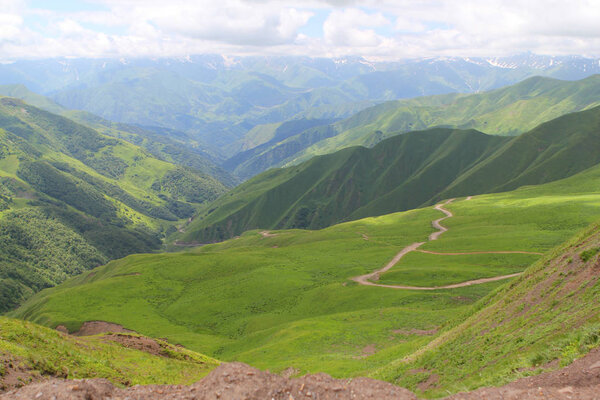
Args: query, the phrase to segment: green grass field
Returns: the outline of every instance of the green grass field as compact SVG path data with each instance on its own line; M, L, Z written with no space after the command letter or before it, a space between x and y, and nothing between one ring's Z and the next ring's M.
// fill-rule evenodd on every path
M481 278L487 278L521 272L540 257L535 255L519 254L510 255L504 254L482 254L450 256L427 254L417 252L412 252L404 257L394 268L381 276L377 283L427 287L432 286L440 286L468 281Z
M225 361L238 360L276 371L292 366L303 372L327 372L339 377L369 374L417 351L472 312L471 305L510 281L496 282L456 289L427 292L360 286L348 278L377 270L408 244L425 240L432 231L431 221L442 216L438 210L426 208L341 224L318 231L286 230L265 235L252 230L238 238L176 254L136 255L112 262L38 294L12 315L53 327L62 323L74 331L86 320L107 320L152 337L166 337L172 342ZM565 180L506 193L476 196L472 200L458 199L446 207L456 215L442 222L451 229L435 241L426 243L421 249L442 252L508 251L547 252L600 217L600 166ZM438 263L436 274L425 274L422 269L441 256L421 253L413 253L381 279L403 279L415 284L432 286L484 276L524 270L538 256L509 254L496 255L448 256ZM394 380L393 374L383 375L386 379Z

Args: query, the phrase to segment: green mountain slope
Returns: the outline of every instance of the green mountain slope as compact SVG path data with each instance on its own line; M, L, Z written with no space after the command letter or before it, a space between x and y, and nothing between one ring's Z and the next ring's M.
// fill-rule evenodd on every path
M585 79L573 82L539 77L531 78L517 84L483 93L471 94L450 94L387 102L361 111L351 117L333 124L321 135L315 135L312 131L300 132L280 143L275 143L269 148L263 149L243 165L235 165L232 170L241 175L254 170L256 164L264 170L270 167L297 163L318 155L330 153L346 147L358 145L371 146L386 138L399 133L424 129L436 126L442 126L466 129L475 129L488 134L497 135L517 135L527 131L544 122L551 120L567 113L588 109L600 104L600 75L595 75Z
M420 249L434 254L415 252L387 272L416 286L431 287L524 271L530 263L600 217L600 167L596 166L570 178L539 186L531 186L510 192L477 196L471 199L458 199L446 206L455 215L442 223L450 229L437 240L426 241L433 230L430 222L444 215L432 207L344 223L317 231L292 230L267 232L249 231L239 238L182 253L154 255L132 255L71 279L57 287L41 291L13 314L51 327L64 324L74 331L85 321L103 319L154 337L163 337L222 360L237 360L278 372L292 366L302 372L327 372L339 377L362 376L375 373L391 363L415 353L473 312L471 306L507 281L497 281L445 290L401 290L361 285L349 279L379 269L407 246L416 242L426 242ZM445 381L439 389L457 387ZM392 381L398 376L391 373L383 377ZM502 253L511 251L530 252L526 254ZM458 258L451 253L468 252ZM527 359L521 364L532 365Z
M0 95L17 98L22 100L29 104L49 112L63 116L95 130L104 135L125 140L143 148L157 158L178 165L194 169L200 175L205 175L216 179L227 187L232 187L239 183L237 179L217 165L216 161L205 151L203 145L184 133L170 130L166 128L160 128L155 132L136 126L109 121L88 112L75 110L68 110L46 97L32 92L22 85L0 85Z
M136 252L147 252L159 248L164 234L175 230L174 223L192 215L199 204L214 199L226 189L213 178L201 175L194 171L157 159L139 147L125 141L101 135L96 131L65 118L39 109L13 98L0 98L0 272L0 310L7 310L40 289L57 284L70 276L104 263L108 260Z
M513 138L485 135L476 131L449 130L441 128L395 136L380 143L371 149L353 147L328 155L318 157L296 166L268 171L241 185L206 207L186 229L183 240L206 242L231 237L249 229L320 228L342 221L415 208L445 198L515 189L520 186L543 183L572 175L600 162L600 154L596 151L600 146L600 107L594 109L565 116L544 124L518 137Z
M37 380L58 377L71 379L104 378L120 385L153 384L190 384L201 378L218 365L216 360L159 340L148 339L135 334L119 334L121 339L129 339L130 343L154 341L162 353L156 354L143 350L143 346L120 344L108 334L91 337L74 337L34 324L0 316L0 391L26 384L31 380ZM20 383L15 377L20 377Z

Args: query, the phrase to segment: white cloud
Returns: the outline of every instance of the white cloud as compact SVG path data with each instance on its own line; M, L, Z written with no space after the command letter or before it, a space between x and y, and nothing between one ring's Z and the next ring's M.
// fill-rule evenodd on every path
M177 56L200 53L251 54L291 54L317 56L361 55L366 57L395 59L441 55L474 56L495 56L527 51L549 54L579 54L600 57L600 0L273 0L169 0L94 0L103 6L97 11L61 12L29 8L23 0L0 0L0 61L21 58L62 56L97 57ZM322 27L322 37L300 34L313 17L324 13L326 17ZM32 27L28 20L30 16L47 21L46 28Z
M325 43L335 47L339 46L346 47L375 47L379 45L384 41L383 37L377 34L374 30L369 28L379 27L390 24L390 21L384 17L381 13L374 13L370 14L355 8L348 8L350 9L333 10L323 25L324 39Z

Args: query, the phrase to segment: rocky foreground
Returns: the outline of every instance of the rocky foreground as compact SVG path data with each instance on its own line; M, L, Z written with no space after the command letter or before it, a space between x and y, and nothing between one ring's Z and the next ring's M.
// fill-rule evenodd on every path
M87 400L104 399L152 399L245 400L344 399L376 399L385 400L392 399L401 400L418 399L412 392L389 383L366 378L345 379L341 380L334 379L325 374L307 375L303 377L290 379L272 373L261 371L241 363L228 363L220 366L199 382L189 386L175 385L157 385L117 388L104 379L78 380L51 379L31 384L0 395L0 399L83 399ZM562 369L532 377L524 378L499 388L483 388L472 392L453 395L447 399L483 400L552 399L600 399L600 349L596 349L583 358Z

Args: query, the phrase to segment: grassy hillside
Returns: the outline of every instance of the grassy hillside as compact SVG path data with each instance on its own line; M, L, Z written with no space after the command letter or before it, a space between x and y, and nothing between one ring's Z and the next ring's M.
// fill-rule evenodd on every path
M405 210L429 204L444 198L510 190L523 185L544 183L572 175L600 162L600 155L594 150L600 147L600 107L567 115L544 124L520 136L513 138L485 135L476 131L453 130L440 128L421 132L413 132L389 138L370 149L359 147L348 148L332 154L318 157L296 166L268 171L246 182L207 206L186 229L184 240L206 242L232 237L248 229L321 228L337 222Z
M93 378L106 378L119 385L154 384L188 384L198 380L219 364L216 360L181 348L159 340L153 340L162 353L156 354L126 347L112 340L111 335L103 335L91 337L74 337L34 324L0 316L0 392L8 385L18 383L13 381L19 375L22 384L52 376L72 379ZM121 334L122 338L131 338L134 342L140 335Z
M527 270L522 276L511 283L501 287L475 305L471 314L466 321L451 329L447 330L425 347L376 371L373 375L396 383L404 387L416 389L423 382L433 382L428 389L428 396L443 396L450 392L465 391L482 386L492 385L497 386L521 377L567 365L600 344L600 307L597 301L600 291L598 280L598 255L600 248L600 226L595 225L554 250Z
M400 290L360 285L349 279L379 269L404 247L415 242L424 242L432 231L431 221L444 215L431 207L340 224L318 231L291 230L267 232L249 231L239 238L177 254L136 255L115 261L37 294L12 315L53 327L62 324L75 331L84 321L103 319L154 337L166 337L187 347L223 360L240 360L259 367L279 371L291 366L302 372L324 371L340 377L373 373L391 362L408 356L437 338L463 316L471 313L471 305L503 285L505 280L447 290ZM522 271L540 256L533 254L478 254L495 251L547 252L600 217L600 167L594 167L568 179L500 194L481 195L470 199L459 199L446 206L455 216L443 222L450 229L437 240L428 242L419 249L441 253L469 252L462 257L413 252L380 279L400 279L418 286L436 286ZM391 373L383 377L393 380L398 376Z
M331 120L302 118L276 124L260 125L252 129L244 138L241 151L234 156L223 163L223 167L227 169L232 170L234 174L242 179L247 179L267 169L265 165L257 164L256 156L265 150L270 148L274 145L283 141L299 132L303 132L307 130L314 131L318 131L332 122Z
M262 149L249 160L234 166L236 173L243 175L250 171L265 170L270 167L293 164L307 160L313 156L330 153L346 147L358 145L369 147L397 133L426 129L435 126L442 126L466 129L475 129L491 135L517 135L567 113L588 109L600 104L600 75L595 75L576 82L537 77L503 88L476 94L451 94L387 102L364 110L344 120L334 123L317 135L313 131L299 132L285 140Z
M173 224L192 215L199 204L213 199L226 190L217 180L156 158L139 147L125 141L105 136L94 130L57 115L38 109L14 98L0 98L0 238L0 310L4 311L14 306L34 292L62 281L67 277L128 254L155 250L161 246L161 236L176 230Z

